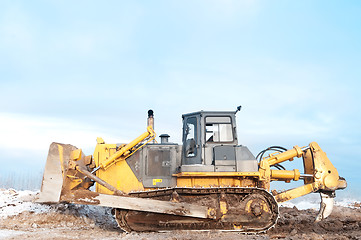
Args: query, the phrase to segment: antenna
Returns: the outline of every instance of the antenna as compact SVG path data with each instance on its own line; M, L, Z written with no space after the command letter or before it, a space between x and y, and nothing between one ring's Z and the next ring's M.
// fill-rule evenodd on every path
M242 106L240 105L237 107L237 111L236 109L235 114L239 111L241 110Z

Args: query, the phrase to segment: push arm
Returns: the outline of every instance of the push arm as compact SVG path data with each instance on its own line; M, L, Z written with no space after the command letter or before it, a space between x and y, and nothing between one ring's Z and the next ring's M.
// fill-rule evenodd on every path
M146 139L148 139L147 143L155 138L155 133L151 125L147 127L147 132L146 132L142 134L131 142L126 145L120 149L103 162L99 165L99 167L105 169L111 165L118 161L122 158L126 158L126 157L130 156L131 152L129 151L131 150ZM133 151L133 152L145 145L145 143L138 148Z

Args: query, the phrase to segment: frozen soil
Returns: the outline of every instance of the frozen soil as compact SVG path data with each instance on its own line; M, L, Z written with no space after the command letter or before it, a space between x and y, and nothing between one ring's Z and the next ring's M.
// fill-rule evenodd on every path
M355 204L351 207L335 206L331 215L326 219L318 223L313 222L318 212L310 209L304 210L299 210L295 207L291 208L287 207L280 207L280 217L276 226L265 233L254 235L247 235L234 232L200 231L177 231L160 233L150 232L139 233L135 232L127 234L121 231L118 227L111 213L111 209L102 207L67 204L45 205L30 203L36 195L31 193L12 192L7 190L0 193L0 239L119 239L149 239L154 240L167 239L171 240L218 239L361 239L361 208L360 204Z
M356 208L336 207L330 217L319 223L314 223L314 219L317 214L315 210L299 210L295 208L280 207L280 217L276 226L266 233L255 235L246 235L233 232L221 232L211 231L207 232L195 231L180 231L160 233L133 233L127 234L118 229L115 221L110 213L110 209L98 207L98 208L84 210L84 206L60 204L52 207L52 210L47 213L41 213L23 212L18 215L0 219L0 238L3 230L7 235L2 239L155 239L167 239L172 240L185 239L189 240L194 239L361 239L361 207Z

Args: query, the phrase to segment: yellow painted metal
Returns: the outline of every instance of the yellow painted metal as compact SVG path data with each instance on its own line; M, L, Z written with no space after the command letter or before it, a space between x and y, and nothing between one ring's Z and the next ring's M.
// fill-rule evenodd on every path
M310 150L308 150L304 153L303 158L304 173L307 174L313 175L314 173L314 164L313 160L312 151ZM304 180L304 184L308 184L313 182L315 180L312 178L305 178Z
M277 194L274 196L277 202L283 202L291 200L305 195L316 191L319 189L319 184L316 182L308 184L307 184L300 187L288 190L281 193Z
M182 173L174 174L173 176L177 177L177 186L180 187L253 187L257 185L259 173L257 172L247 172L249 173L243 172L184 172Z
M126 161L117 161L117 162L113 164L106 169L100 169L96 172L96 176L100 178L111 185L124 192L128 193L131 191L139 191L144 190L143 184L140 182L138 180L129 166ZM108 157L113 155L116 151L116 144L97 144L93 155L96 166L100 166L104 160ZM98 184L96 186L96 191L100 193L111 194L113 193L111 191ZM120 159L124 160L124 158Z
M337 171L317 143L313 142L306 148L301 149L297 146L290 150L280 153L272 154L262 160L259 164L259 172L183 172L172 175L177 178L177 187L259 187L269 190L271 181L282 181L299 180L301 175L298 169L290 170L271 170L270 166L298 157L302 156L307 164L307 174L314 174L314 177L309 177L313 181L303 186L275 194L275 198L279 202L287 201L307 194L319 190L325 190L332 191L345 186L346 182L340 179ZM96 173L99 178L123 192L128 193L132 191L142 191L150 188L144 188L143 184L137 178L125 160L129 156L144 145L139 144L146 139L150 139L155 136L153 129L150 125L146 132L141 135L130 143L121 146L117 148L116 144L105 144L104 140L100 138L97 139L97 145L93 157L96 167L100 167ZM74 163L82 158L82 154L81 149L76 149L71 152L69 164ZM70 189L72 189L81 183L78 177L68 175ZM99 184L96 184L96 191L100 193L111 194L114 193ZM227 210L226 202L220 201L220 210L222 214L226 214ZM153 186L156 187L157 183L161 183L163 179L153 179ZM62 148L59 147L60 162L63 162Z
M65 173L64 164L64 149L62 145L58 144L59 158L60 160L63 177L63 179L67 179L63 176L66 175L68 181L67 182L66 187L70 189L73 189L78 186L82 183L82 179L79 178ZM81 158L81 149L80 149L77 149L70 152L70 158L73 160L77 160ZM72 164L69 162L66 163L68 166ZM80 150L80 152L78 151L79 150Z
M189 177L240 177L244 176L242 177L248 176L257 177L261 176L259 172L184 172L175 174L172 175L178 178Z
M64 153L63 146L59 144L57 144L58 148L59 156L61 167L62 173L64 178Z
M66 164L68 164L68 173L74 173L73 169L74 170L75 170L76 164L75 162L81 159L82 155L82 149L75 149L70 152L70 161ZM69 189L73 189L80 185L83 181L82 179L78 177L73 175L67 174L67 180L68 180L66 185Z
M81 159L82 151L82 149L78 149L71 151L70 158L72 160L76 161Z
M147 131L129 143L124 145L120 146L118 150L116 144L106 144L102 138L97 138L97 145L94 154L94 160L97 168L100 167L96 173L96 176L121 191L127 193L131 191L139 191L144 190L144 186L137 178L125 160L128 157L138 150L150 141L155 138L155 133L152 126L148 126ZM98 184L96 186L96 191L102 193L109 194L113 193L111 191ZM141 143L148 138L148 141L142 144Z
M234 230L240 230L244 227L241 225L239 225L233 224Z
M180 187L227 187L231 186L232 187L253 187L257 185L258 178L259 176L259 172L181 172L183 173L173 174L174 177L177 177L177 186Z
M79 178L72 175L67 175L67 177L68 181L69 180L67 185L66 183L67 188L71 190L75 188L80 185L83 181L83 180Z
M297 146L294 146L293 149L280 153L281 152L277 152L273 154L271 154L266 158L270 166L274 165L278 163L281 163L285 161L292 161L294 157L301 157L303 154L303 152L301 148Z
M73 175L68 174L69 169L66 173L65 166L67 166L68 170L72 165L72 161L66 162L65 164L64 159L66 159L66 157L64 155L64 148L61 144L57 144L60 163L63 177L64 181L65 179L67 180L67 184L65 184L66 188L71 189L73 189L80 185L83 181L82 179ZM75 161L81 159L82 150L80 149L75 149L70 152L70 159L71 159Z
M155 135L155 133L152 127L148 125L147 130L148 131L144 133L123 147L121 148L110 156L105 159L101 162L99 166L104 169L108 168L111 165L118 161L123 160L127 157L131 155L130 152L135 146L139 144L147 138L151 138L148 142L153 139L154 139ZM141 146L133 151L134 152L146 144L146 143Z
M310 145L310 149L312 150L313 154L312 153L314 164L314 171L315 181L320 182L321 186L321 189L329 190L333 191L337 189L338 189L339 183L339 177L337 169L333 166L331 162L328 158L325 152L322 151L322 150L316 142L312 142Z
M269 163L267 160L262 160L259 164L259 173L260 175L259 180L261 181L260 186L260 187L266 189L268 192L270 189L271 175L271 171Z
M340 179L337 170L316 142L309 143L309 148L304 148L304 150L296 146L292 149L282 153L278 153L267 157L262 160L259 165L260 167L260 179L264 187L267 188L271 180L282 180L286 181L293 180L299 180L300 176L299 170L296 169L292 171L282 170L270 170L270 166L284 161L293 159L295 157L303 157L305 173L313 175L313 177L308 177L303 186L282 192L274 195L278 202L284 202L319 190L334 191L338 189L342 189L346 187L346 182L344 179Z
M275 181L282 180L288 181L291 180L298 181L300 177L300 171L297 169L293 169L295 170L271 170L271 180L277 180Z
M162 179L153 179L153 183L154 187L157 183L162 183Z

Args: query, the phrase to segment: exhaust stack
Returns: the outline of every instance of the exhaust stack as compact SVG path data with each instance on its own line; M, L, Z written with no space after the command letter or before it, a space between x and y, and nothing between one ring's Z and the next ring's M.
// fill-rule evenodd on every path
M154 111L150 109L151 110L148 110L147 126L147 127L151 126L154 131ZM152 142L154 143L155 142L154 138Z
M147 126L152 126L152 127L154 131L154 114L153 110L148 110L148 113Z

